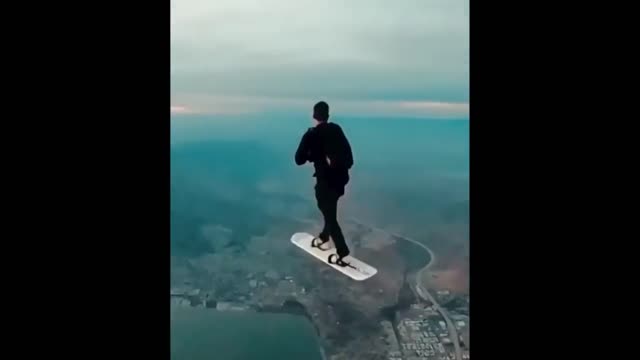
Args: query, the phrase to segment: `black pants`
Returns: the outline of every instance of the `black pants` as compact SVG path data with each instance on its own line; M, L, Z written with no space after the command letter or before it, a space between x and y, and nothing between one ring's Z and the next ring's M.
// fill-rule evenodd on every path
M324 227L319 237L324 240L328 240L329 235L334 243L339 257L344 257L350 254L340 227L337 220L337 206L338 200L344 193L344 189L337 189L319 181L316 185L315 192L318 208L322 212L324 219Z

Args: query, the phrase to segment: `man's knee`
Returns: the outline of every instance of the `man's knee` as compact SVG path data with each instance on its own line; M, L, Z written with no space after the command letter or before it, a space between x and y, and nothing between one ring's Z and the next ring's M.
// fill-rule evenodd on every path
M317 206L320 211L324 214L328 211L329 207L328 208L327 200L322 198L318 198L317 201Z
M316 191L316 201L319 208L325 208L328 200L326 194Z

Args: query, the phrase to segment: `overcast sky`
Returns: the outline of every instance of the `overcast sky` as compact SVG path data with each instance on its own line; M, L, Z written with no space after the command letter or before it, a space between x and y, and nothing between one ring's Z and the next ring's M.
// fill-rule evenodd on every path
M351 114L410 114L439 117L469 117L469 0L171 0L171 73L172 113L200 113L229 114L279 110L283 111L308 109L318 100L327 100L332 107L332 113L339 112Z

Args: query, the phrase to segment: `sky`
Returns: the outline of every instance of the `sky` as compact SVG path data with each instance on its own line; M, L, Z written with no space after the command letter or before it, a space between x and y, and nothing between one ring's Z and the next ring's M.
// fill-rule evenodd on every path
M469 118L469 0L321 0L171 0L171 113L228 115L280 111L310 111L314 102L321 100L329 102L333 113L349 115L400 115L439 118Z

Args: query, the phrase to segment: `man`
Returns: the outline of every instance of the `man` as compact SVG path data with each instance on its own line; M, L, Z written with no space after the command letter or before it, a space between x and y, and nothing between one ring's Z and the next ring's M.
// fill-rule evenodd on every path
M332 239L336 247L337 257L335 262L330 255L328 262L343 266L349 265L341 260L350 253L337 220L337 206L338 200L344 193L345 187L349 181L349 170L353 165L353 157L349 142L338 124L329 122L329 106L325 101L316 103L313 109L313 121L314 127L308 129L302 138L295 155L295 161L297 165L303 165L308 161L314 164L315 172L313 176L316 177L315 193L318 207L324 218L324 228L317 238L312 240L312 246L325 250L321 245Z

